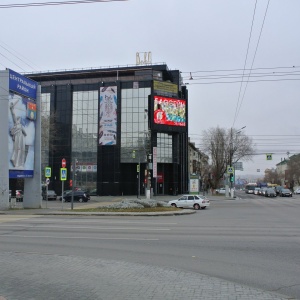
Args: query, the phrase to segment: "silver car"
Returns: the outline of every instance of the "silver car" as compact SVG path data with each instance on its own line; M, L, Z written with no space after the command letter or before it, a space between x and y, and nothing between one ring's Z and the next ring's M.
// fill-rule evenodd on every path
M198 195L184 195L179 198L180 199L174 200L172 200L168 202L168 205L175 207L186 208L193 208L197 210L202 209L204 209L210 205L210 201L206 197Z

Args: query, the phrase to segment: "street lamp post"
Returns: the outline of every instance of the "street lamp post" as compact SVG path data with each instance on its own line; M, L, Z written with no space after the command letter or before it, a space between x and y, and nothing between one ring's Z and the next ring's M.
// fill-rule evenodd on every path
M234 153L233 144L233 129L231 126L230 135L230 139L229 156L229 160L231 171L233 167L233 151ZM229 176L230 180L230 193L232 199L234 196L233 185L233 181L235 181L235 169L232 174L232 179L231 181L231 176ZM235 133L235 134L239 134L246 126L241 127L243 128L238 129Z

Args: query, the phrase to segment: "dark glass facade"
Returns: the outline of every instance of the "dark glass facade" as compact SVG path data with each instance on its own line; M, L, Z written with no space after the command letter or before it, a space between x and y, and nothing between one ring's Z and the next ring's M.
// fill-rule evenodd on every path
M187 104L186 115L188 115L188 94L186 88L181 83L181 79L179 70L170 71L166 65L148 65L142 66L72 71L25 74L30 78L40 83L42 87L42 170L46 165L52 167L52 175L50 187L59 193L61 189L60 173L61 161L64 157L67 161L68 179L73 179L73 184L81 188L89 190L97 189L97 195L144 195L147 182L146 171L149 167L151 176L151 189L153 193L161 195L183 193L188 192L188 124L185 132L162 132L151 130L150 100L154 94L185 99ZM156 169L157 177L153 178L153 147L157 148L156 163ZM101 102L101 93L110 90L114 92L114 98L103 94L106 102ZM76 160L76 173L74 173L72 164ZM70 188L70 180L65 183L65 189ZM102 124L107 127L104 131Z

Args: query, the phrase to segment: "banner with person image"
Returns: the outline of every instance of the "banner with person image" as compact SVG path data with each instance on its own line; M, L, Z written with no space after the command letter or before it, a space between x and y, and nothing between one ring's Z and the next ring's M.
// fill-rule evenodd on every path
M9 103L8 107L9 121L8 128L9 142L8 146L9 150L9 174L10 178L22 178L33 177L34 171L34 153L36 122L36 103L32 100L10 92L9 97Z
M99 107L100 105L99 126L99 145L116 145L117 133L117 86L110 86L106 87L100 87L100 100Z

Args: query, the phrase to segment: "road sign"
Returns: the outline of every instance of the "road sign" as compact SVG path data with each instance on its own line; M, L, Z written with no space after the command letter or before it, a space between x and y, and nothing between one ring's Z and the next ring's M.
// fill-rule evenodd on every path
M51 167L46 167L45 170L45 177L47 178L51 177Z
M62 168L66 168L66 159L63 158L62 161Z
M237 162L233 163L233 166L235 170L238 170L243 171L243 163L241 162Z
M50 181L50 179L48 177L46 180L46 184L49 185Z
M66 181L67 179L67 169L65 168L60 168L60 180L62 181Z
M272 154L266 154L266 160L272 160Z
M228 166L227 169L227 173L229 174L233 174L234 172L234 168L232 166Z

